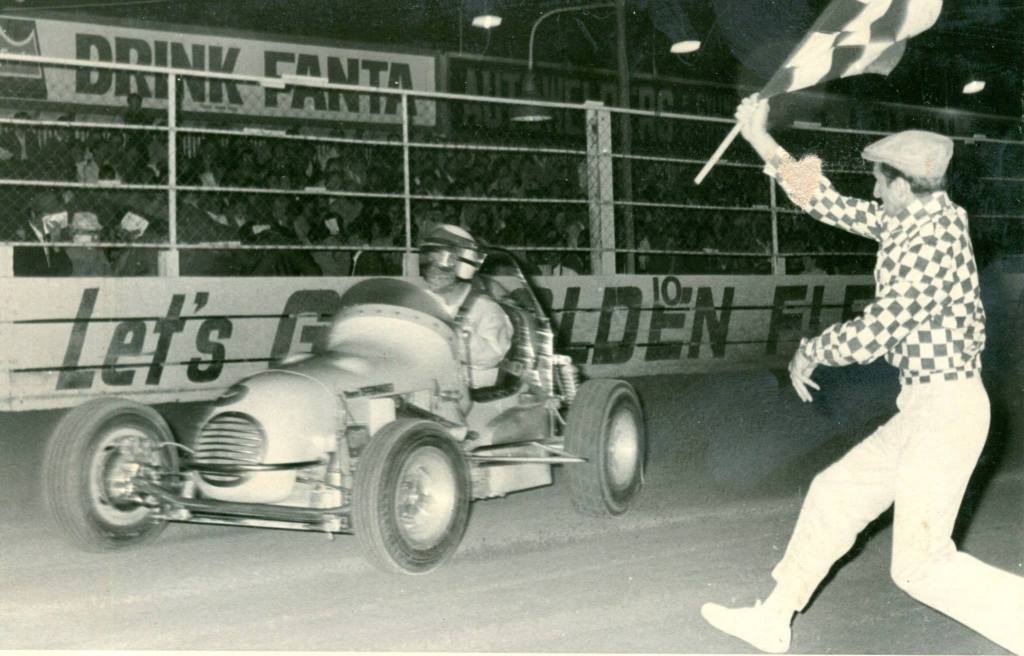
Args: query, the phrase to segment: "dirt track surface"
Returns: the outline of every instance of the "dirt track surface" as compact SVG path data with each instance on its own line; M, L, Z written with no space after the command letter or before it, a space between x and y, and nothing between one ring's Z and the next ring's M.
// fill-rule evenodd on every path
M0 649L198 649L390 651L748 653L749 647L705 626L697 610L705 600L744 604L767 594L772 585L768 572L783 550L806 487L815 473L883 418L890 408L896 385L885 370L868 368L826 374L825 393L815 405L803 405L770 373L693 378L665 377L634 380L646 407L651 441L646 486L635 508L619 519L597 520L576 515L560 476L552 486L474 504L469 529L456 559L434 574L416 577L381 574L365 563L352 537L174 524L153 544L114 553L88 554L66 545L38 512L35 474L42 440L60 415L42 412L0 416L4 501L0 511ZM901 593L887 578L891 531L884 516L862 539L794 626L793 653L1005 653L995 645ZM1014 419L992 438L970 491L957 536L961 547L997 567L1024 573L1024 479L1020 467L1021 423ZM168 408L181 427L195 415L191 408Z

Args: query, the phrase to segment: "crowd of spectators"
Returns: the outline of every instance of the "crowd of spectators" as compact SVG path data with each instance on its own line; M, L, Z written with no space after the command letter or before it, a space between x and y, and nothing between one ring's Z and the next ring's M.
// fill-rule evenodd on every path
M222 134L181 131L177 145L176 242L180 247L179 271L183 275L399 275L406 242L404 152L396 135L387 131L306 135L294 127L283 138L263 132ZM159 250L151 246L169 242L167 132L131 97L121 121L131 129L78 128L72 115L60 116L61 126L5 125L0 133L0 178L55 181L52 189L9 183L0 188L0 199L9 219L0 223L0 239L42 242L43 260L59 275L155 275ZM590 206L595 174L581 154L434 146L409 148L411 244L425 227L438 222L460 224L486 243L515 247L535 273L589 273ZM690 182L700 164L641 158L606 160L612 168L618 247L629 248L626 225L632 224L634 255L628 258L630 268L640 273L770 273L772 236L768 181L756 166L721 166L698 187ZM787 272L863 273L869 270L872 244L784 211L778 214L779 252L790 253ZM840 189L869 197L871 179L855 156L823 154ZM1009 221L975 221L982 249L998 250ZM966 196L993 204L992 197L957 181ZM835 152L857 155L856 137L849 143L831 144ZM30 260L23 249L15 274L27 274ZM796 143L795 154L814 151L819 142ZM63 249L45 246L46 241L75 241ZM866 253L865 257L829 256L833 252ZM93 242L117 242L120 247L90 247ZM779 207L792 209L779 193ZM60 186L64 180L86 185ZM633 152L644 155L644 143Z

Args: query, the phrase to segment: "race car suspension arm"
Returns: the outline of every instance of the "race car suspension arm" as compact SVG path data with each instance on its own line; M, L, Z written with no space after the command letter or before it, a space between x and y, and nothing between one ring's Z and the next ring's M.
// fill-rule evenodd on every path
M208 499L186 498L177 495L147 481L137 478L134 482L137 490L143 494L155 497L173 509L184 509L192 513L225 517L235 517L318 525L328 518L341 518L343 526L347 526L350 512L349 507L319 508L311 508L252 503L225 502ZM168 518L174 519L172 511Z
M278 471L309 468L327 464L327 458L307 461L287 463L251 464L216 464L198 463L194 461L183 463L182 470L221 474L235 474L265 471Z
M573 455L553 446L534 441L523 444L522 447L537 447L554 455L548 456L512 455L488 455L479 451L469 454L469 459L474 462L503 462L560 464L577 463L585 463L586 459Z

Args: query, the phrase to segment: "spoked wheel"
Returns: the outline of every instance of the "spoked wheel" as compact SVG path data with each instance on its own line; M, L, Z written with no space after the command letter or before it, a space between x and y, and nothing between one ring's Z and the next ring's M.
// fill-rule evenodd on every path
M44 458L44 496L51 515L60 530L76 545L89 550L107 550L126 546L154 538L164 529L165 521L154 518L153 509L143 504L133 484L134 479L145 472L164 475L177 473L176 451L166 444L174 442L172 434L164 419L150 407L122 399L109 398L92 401L70 411L61 421L51 436Z
M571 497L576 508L585 514L601 516L618 515L625 512L642 486L646 447L646 438L643 414L639 400L632 386L625 381L608 379L594 379L582 384L570 407L564 438L566 452L585 458L587 462L567 465L567 475Z
M447 561L458 548L468 523L471 486L468 464L453 439L436 422L402 419L386 425L372 438L360 457L355 477L353 518L354 530L368 560L383 571L416 574L429 572Z

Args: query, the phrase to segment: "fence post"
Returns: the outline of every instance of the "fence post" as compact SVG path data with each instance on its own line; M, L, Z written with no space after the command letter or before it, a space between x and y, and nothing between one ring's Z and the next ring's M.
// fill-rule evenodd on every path
M177 116L177 78L175 74L168 72L168 122L168 171L167 175L168 193L168 228L169 250L158 250L158 272L161 277L179 277L179 253L177 247L177 136L176 132Z
M405 249L403 255L403 275L409 277L418 276L418 255L412 249L411 185L409 135L408 93L401 93L403 160L403 167L404 177L403 184L405 231Z
M771 217L772 245L771 270L773 275L781 275L786 273L785 257L781 256L779 250L778 222L777 201L777 190L775 178L769 176L770 205Z
M13 258L13 247L7 244L0 244L0 279L9 278L14 277Z
M616 273L614 190L611 126L610 113L600 101L586 101L587 167L591 272L597 275L609 275Z
M625 247L628 251L623 257L624 273L631 274L636 273L637 254L634 250L637 246L633 198L632 121L629 112L622 112L618 125L620 130L619 143L622 166L620 172L621 211L617 217ZM618 106L629 110L631 103L626 31L626 0L616 0L616 44L617 50Z

